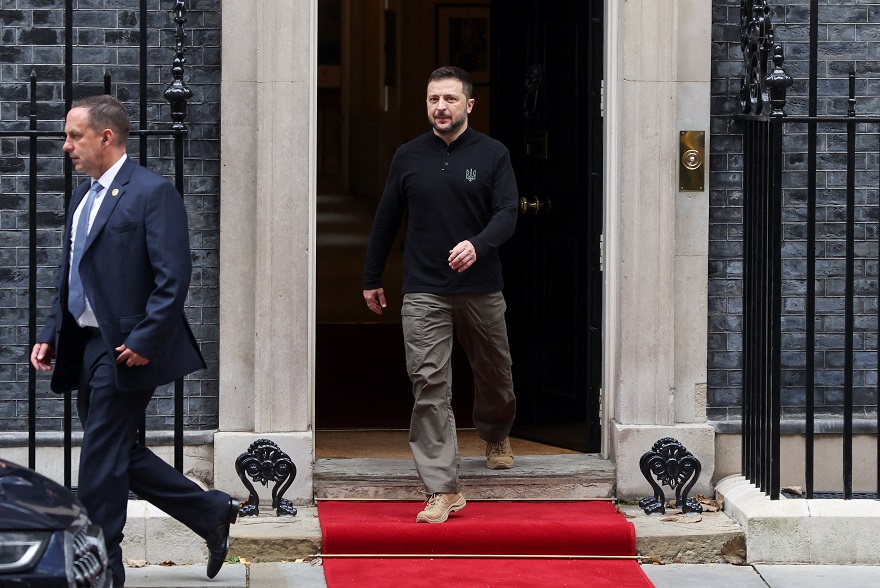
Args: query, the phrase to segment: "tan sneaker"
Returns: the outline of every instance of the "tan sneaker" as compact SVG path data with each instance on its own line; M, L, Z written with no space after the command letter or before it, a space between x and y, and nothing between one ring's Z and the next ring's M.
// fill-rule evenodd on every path
M466 503L465 499L461 493L435 493L427 496L425 509L418 514L416 521L418 522L441 523L446 521L450 513L458 511L465 507Z
M499 442L488 442L486 447L487 467L490 469L509 469L513 467L514 463L514 459L510 443L508 437Z

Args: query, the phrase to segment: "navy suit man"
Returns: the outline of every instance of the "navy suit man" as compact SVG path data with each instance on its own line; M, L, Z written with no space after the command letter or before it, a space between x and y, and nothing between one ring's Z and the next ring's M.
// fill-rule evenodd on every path
M181 521L208 542L208 577L216 576L228 552L229 526L236 519L240 504L223 491L206 491L137 442L137 431L155 388L206 366L183 311L191 276L191 257L186 213L180 194L164 177L134 163L125 153L130 128L127 110L116 98L100 95L75 102L66 117L64 150L71 158L77 171L91 177L73 192L66 226L62 259L56 281L57 294L45 326L33 348L30 361L37 370L50 371L55 360L50 388L59 393L78 387L77 406L83 429L79 476L79 498L104 533L115 586L123 586L125 577L121 549L129 490Z

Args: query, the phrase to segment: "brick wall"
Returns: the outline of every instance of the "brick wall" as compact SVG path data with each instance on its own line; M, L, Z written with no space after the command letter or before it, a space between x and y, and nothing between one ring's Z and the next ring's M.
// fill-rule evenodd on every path
M185 142L185 202L189 217L194 266L187 312L209 367L185 380L185 424L189 429L216 428L218 411L219 264L220 0L188 0L187 5L185 82L194 93L187 115L189 135ZM24 139L0 138L0 331L0 431L26 431L28 364L28 204L29 142ZM0 130L20 130L28 128L28 80L32 71L38 75L38 114L40 130L63 131L64 110L64 3L41 0L0 0ZM79 0L74 3L74 98L102 92L104 71L112 74L112 93L125 103L132 113L133 128L139 128L139 65L140 21L139 0ZM42 140L38 144L38 327L42 325L53 291L54 272L60 257L64 210L63 160L60 139ZM170 106L162 94L171 81L171 66L175 53L174 1L152 0L148 1L148 123L151 128L170 128ZM38 378L37 430L60 431L62 402L48 390L48 378ZM169 429L173 418L172 387L161 388L148 409L148 428ZM147 146L148 166L173 180L172 140L151 138ZM129 140L129 155L139 160L138 141ZM83 179L75 174L75 184Z
M709 416L712 420L737 419L741 413L742 319L742 140L736 121L732 121L741 70L739 0L713 0L711 167L710 171ZM188 110L189 137L186 143L186 203L190 216L194 271L187 311L210 367L186 379L186 426L211 429L217 425L218 319L220 0L189 0L185 82L195 93ZM0 431L25 429L27 386L27 141L1 138L0 147ZM63 129L63 8L44 0L0 0L0 130L27 129L27 80L32 70L38 74L41 129ZM845 113L846 74L853 63L858 71L858 113L880 115L880 0L822 0L820 11L820 113ZM75 13L75 93L84 95L101 91L104 70L114 75L114 93L136 112L139 95L137 84L138 0L78 0ZM842 328L834 312L841 307L840 211L842 143L837 129L824 129L820 138L820 179L824 236L819 253L819 308L823 314L817 328L820 404L833 413L840 400ZM857 316L856 401L862 414L876 411L876 295L869 293L877 285L877 157L875 129L861 128L858 164L859 244ZM786 310L784 411L795 417L803 405L803 372L796 367L803 361L803 281L798 279L804 247L799 213L806 167L803 129L789 128L786 144ZM39 323L45 314L59 252L64 200L59 143L45 140L39 143ZM786 48L788 72L794 77L787 112L806 112L808 2L803 1L776 2L772 11L778 39ZM161 95L169 82L174 43L171 1L151 0L149 42L150 116L153 126L168 124L170 107ZM59 430L60 404L41 377L39 384L38 426L42 430ZM172 415L170 392L162 389L149 410L150 427L168 428ZM170 177L169 141L150 142L150 166Z
M742 71L739 0L713 0L712 111L710 181L709 380L709 420L738 420L742 413L742 136L737 122L732 120ZM842 403L844 347L843 307L846 182L846 132L843 126L820 125L818 138L816 284L816 406L820 416L839 416ZM818 114L846 115L849 69L856 68L857 114L880 115L880 0L821 0L819 14ZM804 413L806 374L803 368L805 359L806 227L807 143L806 126L793 124L785 126L784 151L783 341L782 416L795 419ZM876 125L858 126L856 173L855 351L854 396L856 417L877 414L877 336L878 138ZM785 113L807 114L809 39L809 2L803 0L771 3L777 42L785 47L786 69L794 79Z

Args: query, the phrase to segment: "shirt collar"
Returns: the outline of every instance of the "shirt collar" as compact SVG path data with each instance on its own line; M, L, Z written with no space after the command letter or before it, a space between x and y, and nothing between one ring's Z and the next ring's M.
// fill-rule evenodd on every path
M111 167L102 174L98 181L105 190L110 186L127 158L127 154L123 154Z
M432 130L428 132L435 138L438 143L442 143L442 145L451 148L464 144L470 141L475 132L468 126L454 141L448 144L446 142L442 137L438 135Z

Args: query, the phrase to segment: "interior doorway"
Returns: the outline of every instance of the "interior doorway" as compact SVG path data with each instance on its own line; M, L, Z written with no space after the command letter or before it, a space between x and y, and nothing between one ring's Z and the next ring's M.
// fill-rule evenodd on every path
M508 318L519 408L516 433L522 437L580 451L599 451L599 389L601 362L601 275L599 265L601 222L601 0L491 0L466 2L391 0L319 0L319 41L316 398L316 427L320 429L406 429L413 401L404 361L399 312L402 242L393 251L384 278L390 307L381 318L366 310L362 297L362 271L371 222L395 148L427 130L423 91L429 72L449 62L467 67L474 77L476 103L468 125L503 141L510 150L524 203L515 238L503 250ZM453 354L453 404L459 428L471 427L472 377L463 353L457 346ZM543 73L536 86L527 86L538 64Z

